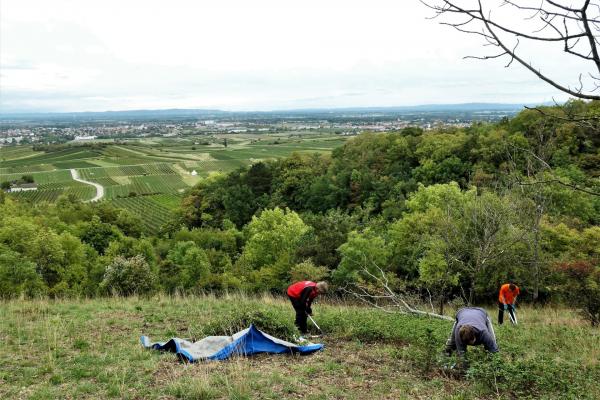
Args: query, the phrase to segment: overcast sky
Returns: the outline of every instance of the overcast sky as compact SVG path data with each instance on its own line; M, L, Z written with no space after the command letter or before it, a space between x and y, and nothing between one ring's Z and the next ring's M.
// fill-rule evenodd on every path
M565 98L519 66L504 68L506 61L463 60L462 56L486 53L478 38L465 35L427 19L432 13L417 0L306 0L299 2L276 0L163 1L103 0L1 0L0 5L0 112L45 111L90 111L169 108L215 108L227 110L260 110L321 107L381 106L476 102L542 102ZM577 65L562 61L553 76L569 79L568 72L576 70ZM537 56L556 64L553 52L537 49Z

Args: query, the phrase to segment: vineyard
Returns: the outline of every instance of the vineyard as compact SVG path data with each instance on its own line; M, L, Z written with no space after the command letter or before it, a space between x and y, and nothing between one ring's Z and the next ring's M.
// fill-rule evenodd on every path
M105 195L107 199L123 197L127 197L133 194L138 195L158 194L162 193L175 194L183 193L189 188L178 175L157 175L155 176L137 176L129 177L130 183L108 186L105 187Z
M34 182L38 185L37 190L11 193L10 195L15 198L33 202L54 202L62 195L72 195L81 200L90 200L96 193L96 189L88 185L74 181L69 170L58 170L60 171L42 172L33 172L27 173L34 178ZM24 174L11 173L13 174L0 174L0 183L2 182L19 180Z
M176 173L169 164L162 163L160 164L155 164L129 165L125 166L103 167L105 168L100 167L81 169L77 170L82 178L88 180L94 180L98 178L132 176L163 175L176 175Z
M10 193L12 198L34 202L55 202L61 195L71 195L84 201L92 199L97 191L93 186L73 180L69 169L76 169L81 179L100 184L104 189L104 200L118 207L126 209L141 218L147 231L154 233L172 218L187 190L201 179L214 172L227 173L258 161L288 156L295 152L326 153L343 144L345 139L338 136L330 135L278 133L270 134L216 135L211 137L153 138L133 139L112 143L108 142L85 144L78 143L35 150L31 145L0 147L0 183L18 181L25 175L32 175L38 190Z
M154 233L158 232L163 226L175 217L174 209L179 206L181 200L180 196L165 194L156 195L129 197L113 199L110 203L118 208L125 209L141 219L145 229L149 232Z
M96 193L96 189L91 186L75 182L72 186L57 188L40 190L11 193L12 196L18 199L34 202L55 202L61 195L72 195L81 200L87 200L93 198Z
M17 180L21 178L25 173L34 177L34 181L39 185L52 184L60 184L65 183L72 182L72 178L69 170L60 170L62 171L38 172L18 173L4 174L0 174L0 182Z
M91 150L81 146L50 152L34 152L26 157L4 160L0 161L0 168L8 169L12 168L14 172L33 172L31 167L49 169L60 169L79 168L95 166L91 161L102 157L101 151L97 150Z
M252 164L253 160L247 159L228 159L226 160L212 160L192 162L183 162L177 165L182 167L188 173L195 170L199 175L204 177L209 175L212 172L228 173L238 168Z
M106 199L111 199L123 197L129 197L133 195L145 195L166 193L167 194L179 194L184 192L189 187L169 164L158 163L154 164L133 165L113 167L80 169L78 171L82 179L98 183L105 187L105 195Z

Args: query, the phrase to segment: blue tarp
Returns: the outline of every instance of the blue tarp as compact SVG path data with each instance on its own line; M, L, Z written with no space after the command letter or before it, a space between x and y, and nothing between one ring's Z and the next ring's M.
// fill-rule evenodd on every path
M165 342L151 342L147 336L141 336L142 345L147 348L156 350L174 352L184 361L193 362L208 360L224 360L233 356L247 356L260 353L268 353L279 354L284 353L305 355L323 349L324 344L309 344L301 346L275 338L259 330L252 324L250 327L231 336L210 336L196 342L192 342L178 338L173 338Z

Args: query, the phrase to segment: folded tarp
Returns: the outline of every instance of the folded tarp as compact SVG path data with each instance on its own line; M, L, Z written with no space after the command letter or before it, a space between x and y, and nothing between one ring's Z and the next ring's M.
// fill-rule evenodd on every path
M285 353L306 355L322 349L324 344L311 344L300 346L271 336L259 330L253 325L231 336L210 336L196 342L192 342L178 338L173 338L165 342L150 342L149 337L141 336L142 345L146 348L176 353L180 359L190 362L194 362L206 360L223 360L233 356L247 356L260 353L272 353L276 354Z

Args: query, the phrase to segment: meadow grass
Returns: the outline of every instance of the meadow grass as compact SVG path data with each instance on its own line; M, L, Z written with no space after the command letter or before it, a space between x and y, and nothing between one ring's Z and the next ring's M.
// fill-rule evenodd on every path
M600 398L598 383L600 338L599 331L588 326L570 310L548 308L519 310L520 325L495 327L501 352L498 356L489 356L479 349L469 351L470 367L464 376L446 368L454 361L440 356L452 322L402 315L395 315L342 303L314 305L315 317L326 334L322 339L326 346L324 351L308 356L264 355L221 362L182 364L175 356L142 349L138 337L144 333L154 340L164 340L173 336L195 340L211 334L226 334L245 328L251 322L270 333L287 339L297 333L293 325L293 312L285 299L268 296L250 297L237 294L217 298L209 295L193 297L113 298L70 300L15 300L0 303L0 398L53 399L57 398L252 399L306 398L311 399L441 398L456 399L491 398Z

